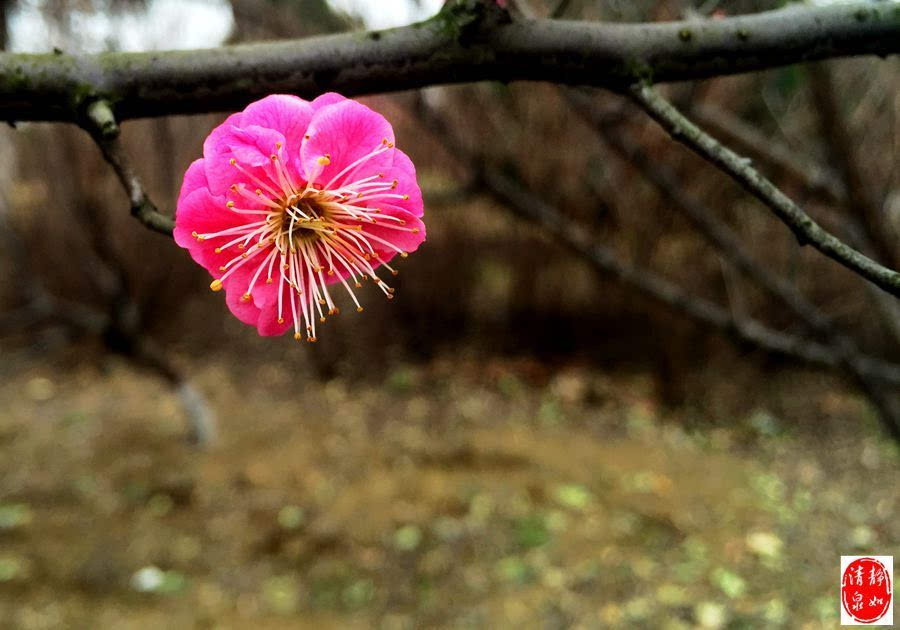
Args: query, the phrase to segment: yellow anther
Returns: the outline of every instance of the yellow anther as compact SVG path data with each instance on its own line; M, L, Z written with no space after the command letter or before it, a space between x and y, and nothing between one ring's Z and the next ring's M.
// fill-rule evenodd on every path
M320 298L319 297L318 302L321 305L325 305L326 303L326 301L324 299Z
M394 147L394 143L392 142L390 142L387 144L388 148L392 148Z
M286 271L289 269L289 264L286 263L282 265L282 269Z
M244 302L248 302L252 299L250 294L248 293L244 293L246 294L242 295L241 300Z
M279 317L277 321L279 324L283 324L285 320L284 319L283 317Z
M382 141L382 145L386 146L388 143L389 142L387 138L383 138Z
M254 192L259 196L262 196L263 194L261 189L257 188Z
M365 254L364 255L364 259L368 261L371 260L371 255L367 253Z
M408 253L406 252L400 252L400 254L402 258L406 258L408 257Z
M230 160L229 158L229 164L233 166L237 164L237 162L235 158L231 158Z
M226 203L226 207L228 208L232 208L236 205L235 204L233 201L229 201Z
M357 312L363 312L363 310L364 310L362 306L358 306L357 308Z
M241 258L246 259L249 257L249 254L245 252L246 253L241 254Z
M215 292L219 291L222 289L223 285L222 281L219 279L215 279L209 285L211 290Z
M391 189L395 189L398 185L399 183L397 179L392 180Z
M218 254L222 252L222 248L218 247L214 249L214 251L217 255Z
M199 238L199 234L195 231L194 232L193 230L191 234L193 238L197 239Z
M417 228L413 228L412 231L415 235L416 234L420 232L419 228L415 227Z
M335 272L334 273L334 269L329 269L327 273L328 276L333 276Z
M271 284L273 283L273 279L271 278L267 278L265 282L267 284Z
M226 267L225 266L221 266L220 265L219 270L223 272L226 271Z
M302 337L301 333L297 332L295 332L293 336L294 339L298 341L299 341L303 338Z
M399 272L396 270L392 270L391 272L393 276L397 276Z
M355 288L361 288L362 286L359 282L355 282Z
M313 336L309 336L307 339L308 342L315 343L317 340L317 338Z
M321 316L319 320L321 324L326 322L326 318L323 316Z
M317 159L317 163L321 166L326 166L330 164L330 158L326 156L322 156Z
M404 194L403 196L403 200L409 200L409 196L408 194Z
M279 150L282 148L283 144L283 143L279 141L278 143L277 141L275 145L277 150Z

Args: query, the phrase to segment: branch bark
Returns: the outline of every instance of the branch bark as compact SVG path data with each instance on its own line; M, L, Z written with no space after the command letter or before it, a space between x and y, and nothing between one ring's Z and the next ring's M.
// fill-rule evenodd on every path
M804 185L810 192L822 195L835 202L844 203L847 198L847 191L832 171L796 153L785 145L768 136L758 129L725 110L706 104L691 107L690 113L703 124L726 137L732 145L757 157L763 162L783 171Z
M644 83L632 85L629 91L636 102L677 141L683 144L728 175L761 201L784 223L792 230L800 243L811 245L826 255L894 296L900 297L900 273L884 266L851 247L824 229L779 189L752 166L749 160L738 155L706 133L689 120L650 86Z
M77 121L87 104L100 98L111 103L118 121L142 117L235 110L264 95L281 91L311 97L333 89L348 96L410 89L429 85L487 80L544 80L567 84L622 88L640 79L661 82L696 79L765 69L799 62L853 55L900 53L900 8L893 4L881 5L865 2L824 7L795 7L719 20L640 24L593 23L542 19L511 21L507 13L492 3L456 0L429 21L401 28L365 33L352 33L271 43L239 45L206 50L84 55L0 53L0 120Z
M866 371L865 364L868 359L861 353L855 341L837 328L829 316L812 303L792 284L759 263L744 246L742 240L728 225L717 219L710 209L683 192L674 173L663 165L657 163L638 146L630 141L612 124L597 115L586 98L573 92L568 95L570 102L600 133L611 147L624 159L634 164L664 197L672 201L674 206L683 213L704 237L735 267L794 312L803 324L830 345L840 368L845 369L874 404L885 426L896 440L900 442L900 407L881 383Z
M90 104L81 123L96 142L106 160L112 167L129 198L132 215L151 230L171 236L175 226L174 219L159 212L155 205L145 193L141 182L130 162L119 138L119 129L112 110L106 101L98 100Z
M737 321L728 310L701 297L690 295L682 288L649 270L639 268L621 260L612 250L597 243L586 230L569 220L556 208L540 198L535 192L523 189L521 183L496 166L482 163L476 155L463 146L431 108L420 99L418 105L429 130L438 135L454 155L462 156L478 170L479 181L484 188L519 217L537 224L585 259L599 272L614 277L620 282L700 323L725 333L738 341L761 349L815 365L834 368L842 365L840 355L831 347L800 337L776 331L754 320ZM900 366L876 358L860 355L858 366L866 375L885 383L895 385L900 384Z

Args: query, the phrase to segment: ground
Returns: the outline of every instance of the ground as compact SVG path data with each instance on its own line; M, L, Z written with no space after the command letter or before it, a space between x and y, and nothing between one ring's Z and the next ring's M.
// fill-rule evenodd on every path
M213 357L185 359L186 370L220 415L217 445L203 452L187 444L178 400L155 378L115 359L98 365L30 365L7 375L0 389L0 615L10 628L605 628L609 627L814 628L837 626L839 555L860 552L900 556L897 485L900 458L860 399L818 374L783 374L751 411L727 418L694 404L664 407L649 376L573 365L548 370L532 361L454 356L421 365L403 364L364 382L290 374L277 364L244 366Z

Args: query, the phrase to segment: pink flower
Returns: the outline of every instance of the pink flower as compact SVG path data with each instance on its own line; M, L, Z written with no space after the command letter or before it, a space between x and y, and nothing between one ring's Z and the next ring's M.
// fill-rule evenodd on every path
M397 272L388 262L397 255L405 257L425 240L422 199L413 164L395 145L391 125L381 116L364 105L331 92L309 102L291 95L272 95L249 105L213 130L204 143L203 157L192 163L186 173L177 204L174 240L215 277L209 287L214 291L225 290L227 306L240 321L257 327L260 335L279 335L292 328L296 339L316 340L316 322L338 312L330 287L338 282L349 294L358 311L364 310L352 289L361 287L360 280L370 279L390 300L394 291L377 275L380 266L395 276Z

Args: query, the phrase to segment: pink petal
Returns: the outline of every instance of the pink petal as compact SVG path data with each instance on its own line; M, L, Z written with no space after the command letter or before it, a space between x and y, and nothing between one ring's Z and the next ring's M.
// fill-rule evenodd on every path
M229 116L224 122L212 130L204 142L203 148L204 164L210 190L220 195L232 183L230 178L232 174L230 169L223 168L230 156L230 149L223 141L226 135L230 135L234 129L239 128L243 113L239 112Z
M289 289L286 284L278 283L278 287L283 291L282 301L282 316L285 320L284 323L279 324L277 320L278 316L277 290L273 292L272 299L268 300L262 307L257 324L257 328L260 335L265 336L278 336L283 334L293 326L293 320L288 293Z
M401 225L397 222L384 218L379 218L377 224L363 223L362 235L372 235L382 240L387 241L403 251L408 253L416 250L426 237L425 225L419 218L404 209L392 206L381 205L381 215L393 216L401 219L406 223ZM375 240L371 240L372 245L380 252L389 253L396 253L395 250L386 245ZM418 232L406 231L414 228L418 228Z
M242 125L253 125L274 130L282 134L285 141L285 154L292 155L299 154L303 139L313 114L314 109L312 104L296 96L279 94L266 97L247 106L245 110Z
M194 191L201 188L209 189L209 184L205 173L203 157L192 162L185 173L184 178L177 201L176 207L180 206L184 198Z
M347 100L346 97L334 92L330 92L321 95L316 98L310 103L314 111L329 105L341 102Z
M398 149L393 150L393 163L390 169L384 171L385 181L397 180L398 187L390 192L409 196L408 200L398 199L391 199L391 204L404 209L420 218L424 212L424 207L421 190L417 182L415 166L407 155Z
M383 139L392 144L394 140L392 128L384 117L356 101L346 100L320 108L314 115L307 132L309 138L304 142L301 152L303 168L307 178L321 171L315 182L327 184L346 167L383 146ZM349 178L358 179L387 170L392 165L392 151L385 151L365 161L340 178L336 184L341 184ZM317 160L327 155L331 163L322 169Z
M226 295L226 303L230 311L243 323L256 326L261 310L255 305L253 299L244 302L243 298L252 276L256 269L255 261L249 261L241 267L230 274L223 284ZM258 258L265 254L257 254ZM221 271L216 273L221 276Z
M207 188L197 188L180 200L176 210L174 236L176 243L187 250L196 262L213 272L222 264L220 255L214 253L214 249L224 241L216 238L199 241L191 234L195 232L201 234L218 232L246 222L245 216L229 212L225 207L225 199L221 196L212 196Z
M250 190L270 188L276 192L281 189L271 161L270 156L277 151L277 144L285 141L284 136L278 131L257 125L236 126L230 125L227 121L213 131L215 142L208 141L204 145L205 170L210 190L215 194L225 194L232 184L243 184ZM238 162L237 166L230 164L232 158Z

